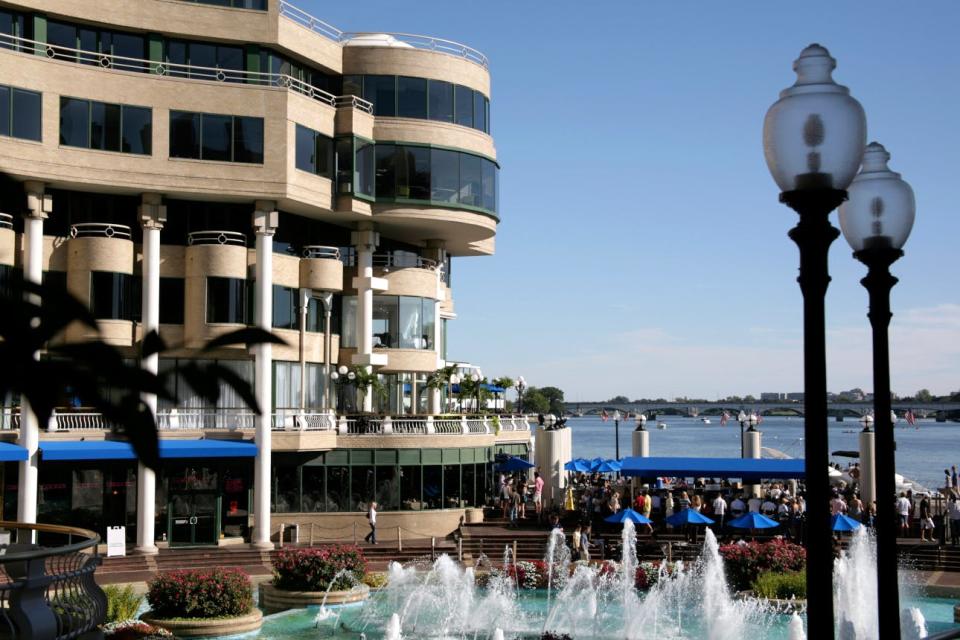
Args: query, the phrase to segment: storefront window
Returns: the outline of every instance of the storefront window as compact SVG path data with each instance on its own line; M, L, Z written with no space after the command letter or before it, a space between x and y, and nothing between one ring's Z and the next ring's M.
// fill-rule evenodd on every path
M422 468L423 480L423 500L425 508L434 509L438 509L443 508L443 468L438 465L429 465Z
M410 465L400 467L400 490L401 506L402 510L421 510L424 508L421 494L421 466Z
M375 500L375 468L372 466L353 466L351 469L351 505L350 510L365 510L371 501Z
M399 491L400 489L397 474L397 466L392 466L381 465L376 467L376 501L378 505L378 509L385 511L394 511L399 510Z
M464 464L462 468L462 498L465 502L465 506L477 506L475 490L476 472L476 465L468 464Z
M321 512L333 510L328 507L325 494L325 467L321 466L304 466L302 470L302 488L303 492L302 503L302 510L305 512Z
M350 479L350 467L346 466L332 466L327 468L327 492L328 506L330 511L354 511L351 505L350 492L351 488Z
M461 490L460 465L445 465L443 468L443 482L444 480L443 493L444 499L442 508L456 508L460 506L461 494Z
M300 512L300 494L299 467L295 465L286 465L274 464L275 490L272 511L279 513Z

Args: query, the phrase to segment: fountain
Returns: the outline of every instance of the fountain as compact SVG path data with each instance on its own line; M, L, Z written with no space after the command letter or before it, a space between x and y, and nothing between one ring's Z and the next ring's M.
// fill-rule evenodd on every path
M384 640L402 640L400 620L398 613L393 613L386 628L384 636Z
M549 607L554 583L554 577L558 578L558 586L563 587L560 578L564 579L569 575L570 551L566 544L566 539L562 529L553 529L550 534L544 561L547 567L547 602Z

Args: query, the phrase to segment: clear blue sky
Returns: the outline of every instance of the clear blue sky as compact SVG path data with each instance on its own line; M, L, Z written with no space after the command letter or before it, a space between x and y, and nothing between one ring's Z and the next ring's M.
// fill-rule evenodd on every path
M792 62L807 43L821 42L839 62L834 79L850 88L866 109L869 139L882 142L893 155L891 166L914 186L918 218L903 259L893 267L902 282L893 290L892 379L894 392L911 395L923 386L938 394L960 389L960 263L955 249L960 232L956 193L960 168L960 48L956 47L960 8L956 2L635 2L407 2L325 3L299 0L299 5L344 30L419 32L460 41L486 52L492 64L492 127L501 163L501 211L496 256L456 260L453 275L457 319L450 327L451 356L476 363L490 376L523 374L531 385L559 385L570 399L740 395L802 390L801 296L796 284L797 250L786 234L797 216L777 201L778 192L764 165L761 146L761 120L781 89L793 83ZM865 271L841 237L831 251L832 284L827 299L829 388L872 388L867 298L858 281Z

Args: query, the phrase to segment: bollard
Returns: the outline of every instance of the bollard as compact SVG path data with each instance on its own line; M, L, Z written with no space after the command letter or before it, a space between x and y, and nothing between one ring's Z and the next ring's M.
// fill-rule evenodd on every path
M515 539L512 544L513 562L515 564L516 564L518 560L517 555L517 542Z
M402 539L401 528L402 527L398 526L397 529L398 552L402 552Z
M278 536L279 548L283 549L284 537L284 530L285 526L283 522L279 525Z
M462 563L463 559L462 537L460 538L459 538L457 542L458 550L458 561Z
M310 527L309 540L309 544L311 548L314 544L314 524L315 523L311 522Z
M357 523L353 521L353 544L357 546L357 530L356 532Z
M436 538L435 537L431 537L431 561L435 560L436 556L435 551Z

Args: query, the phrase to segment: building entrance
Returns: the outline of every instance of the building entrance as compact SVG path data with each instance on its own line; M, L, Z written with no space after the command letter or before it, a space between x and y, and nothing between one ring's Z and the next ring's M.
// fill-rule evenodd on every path
M200 491L180 490L170 492L168 507L168 536L171 546L196 545L216 545L220 536L221 522L220 524L221 499L216 491Z

